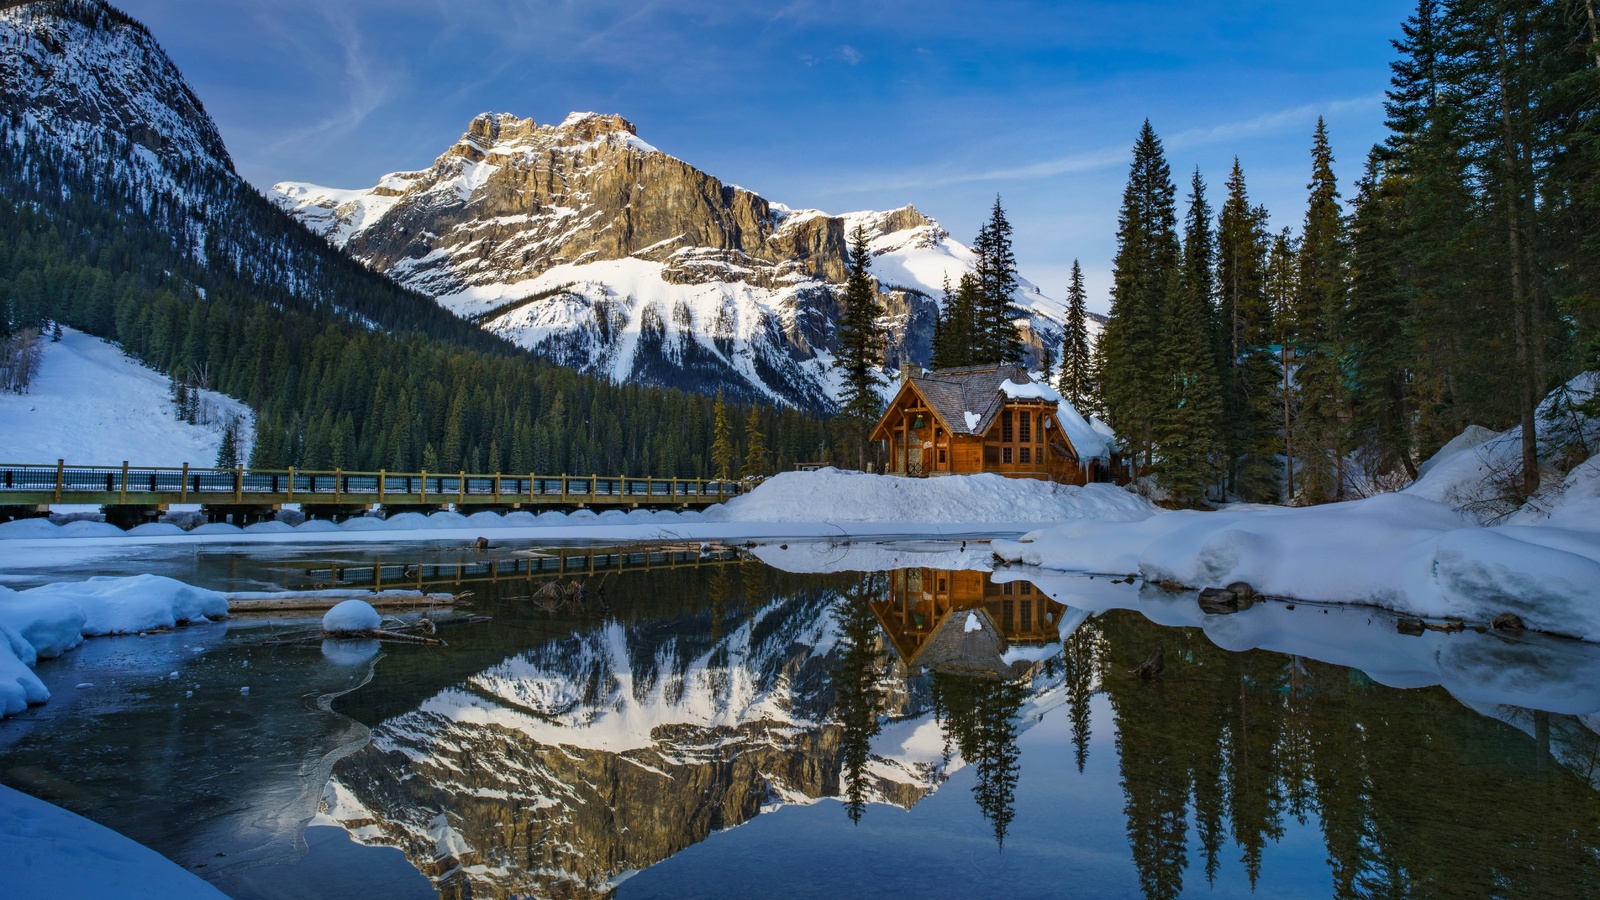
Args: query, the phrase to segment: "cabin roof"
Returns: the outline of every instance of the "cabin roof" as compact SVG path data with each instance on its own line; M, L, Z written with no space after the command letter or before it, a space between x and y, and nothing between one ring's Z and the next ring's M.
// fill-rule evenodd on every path
M952 434L980 435L986 432L1003 405L1006 398L1000 387L1007 379L1017 385L1032 383L1024 367L1012 364L955 368L924 372L909 379Z

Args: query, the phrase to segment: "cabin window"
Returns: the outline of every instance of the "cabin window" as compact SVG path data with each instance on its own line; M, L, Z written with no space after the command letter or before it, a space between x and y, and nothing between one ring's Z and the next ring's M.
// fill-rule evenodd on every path
M1020 448L1020 462L1025 463L1031 463L1031 447L1025 446Z
M1011 464L1013 461L1013 449L1010 447L1003 447L1001 450L1002 464Z
M938 450L938 462L942 464L946 463L946 451L943 447Z
M944 577L939 577L937 583L937 589L940 593L947 591L946 580Z
M1013 594L1014 586L1010 581L1002 585L1002 595L1009 595Z
M1024 582L1020 584L1020 593L1025 596L1030 596L1033 592L1032 586L1030 583Z
M998 465L999 461L999 448L993 445L986 445L983 449L983 457L985 466L991 466Z
M1010 443L1013 439L1013 425L1012 414L1008 411L1001 412L1001 441Z
M1020 412L1019 433L1019 440L1024 443L1031 443L1032 439L1031 434L1031 414L1028 410ZM1025 457L1023 461L1027 461Z
M1021 608L1021 619L1025 627L1031 627L1033 623L1032 612L1032 600L1023 600L1020 602Z
M1014 602L1008 600L1003 602L1003 629L1005 632L1014 633L1015 626L1014 621Z

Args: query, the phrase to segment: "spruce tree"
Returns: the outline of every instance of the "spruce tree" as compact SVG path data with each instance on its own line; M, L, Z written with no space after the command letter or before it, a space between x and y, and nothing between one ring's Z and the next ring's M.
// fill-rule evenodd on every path
M1419 353L1412 339L1413 293L1404 278L1403 211L1395 189L1398 180L1385 174L1382 154L1376 147L1368 158L1364 178L1360 181L1350 233L1351 259L1347 335L1349 379L1351 383L1354 440L1375 475L1401 471L1413 481L1418 474L1412 454L1415 401L1411 393L1412 367Z
M1250 205L1243 170L1236 156L1227 184L1228 194L1219 213L1217 275L1222 384L1224 388L1222 434L1229 491L1252 502L1264 502L1278 496L1277 462L1278 424L1276 401L1280 373L1272 346L1276 343L1271 309L1262 287L1268 243L1266 209Z
M1058 390L1081 414L1087 416L1088 402L1092 387L1091 364L1087 326L1086 292L1079 260L1073 262L1070 285L1067 294L1067 315L1064 327Z
M973 247L977 257L974 275L977 282L978 297L975 309L974 364L1024 363L1028 359L1014 321L1022 314L1015 302L1017 283L1016 262L1011 246L1012 229L997 195L989 219L981 229Z
M1147 119L1133 148L1133 160L1118 219L1117 252L1114 259L1111 313L1099 342L1100 390L1110 421L1132 455L1135 465L1149 466L1153 458L1155 417L1164 389L1153 361L1157 357L1163 336L1161 319L1171 273L1181 264L1176 227L1175 190L1159 139Z
M215 464L217 468L233 468L240 465L240 459L238 442L240 426L237 417L230 416L223 430L221 442Z
M838 327L838 348L833 364L843 377L839 419L844 439L855 448L859 466L864 468L868 432L883 410L879 388L884 383L880 370L887 337L880 322L883 312L875 284L869 272L870 260L869 239L864 227L858 225L851 236L849 265L850 271L842 303L844 307Z
M1349 404L1342 342L1347 300L1347 244L1337 185L1332 169L1333 157L1324 121L1319 117L1312 148L1313 169L1306 215L1298 254L1297 293L1291 316L1299 362L1296 375L1300 397L1300 412L1296 442L1300 446L1302 498L1310 504L1345 499L1347 443L1343 423Z
M1275 408L1285 461L1285 484L1283 500L1293 503L1297 493L1296 479L1298 444L1295 436L1299 428L1299 391L1292 373L1296 358L1293 347L1294 304L1299 293L1298 284L1297 249L1289 230L1286 226L1272 241L1263 273L1263 293L1274 314L1279 348L1279 367L1280 381L1275 392Z
M768 454L765 444L765 439L761 429L760 408L752 404L745 425L745 453L740 477L756 477L765 475L768 470Z
M732 428L721 390L715 396L714 409L714 437L711 447L711 457L713 465L713 474L715 478L727 480L732 477L732 466L736 453L733 441Z
M1216 368L1213 296L1211 212L1204 194L1204 184L1197 170L1193 177L1183 245L1183 265L1170 271L1163 312L1163 338L1156 361L1163 381L1163 393L1155 415L1154 432L1161 482L1175 502L1191 506L1204 499L1205 488L1214 478L1222 446L1220 435L1222 395Z

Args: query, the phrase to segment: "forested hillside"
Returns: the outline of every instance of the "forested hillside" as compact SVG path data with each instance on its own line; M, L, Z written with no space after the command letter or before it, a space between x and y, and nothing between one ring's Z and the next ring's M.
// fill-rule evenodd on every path
M1576 373L1600 367L1600 40L1593 3L1422 0L1401 30L1386 106L1389 136L1367 153L1361 178L1343 190L1335 176L1334 138L1319 119L1312 140L1305 210L1276 220L1249 198L1244 171L1235 160L1219 215L1214 220L1203 174L1192 173L1182 225L1173 178L1160 140L1148 121L1138 139L1118 226L1112 313L1100 346L1099 375L1108 412L1141 470L1155 469L1179 502L1221 496L1317 503L1400 485L1416 477L1416 465L1469 425L1521 429L1522 465L1504 475L1507 490L1525 496L1596 449L1575 446L1561 460L1540 460L1535 407Z
M256 193L201 138L185 142L154 131L152 121L171 127L172 96L190 99L183 124L202 137L215 131L169 62L140 26L104 4L68 0L15 5L3 11L8 65L18 62L0 121L0 338L56 320L121 343L126 351L182 381L196 382L243 399L258 412L258 441L248 457L251 465L316 467L712 475L713 400L680 391L614 385L539 361L339 254ZM752 416L776 468L826 453L826 429L818 419L759 407ZM137 111L150 89L118 81L127 70L176 83L146 105L165 114L128 122L83 113L103 96L105 109ZM90 82L56 92L52 71ZM728 413L735 422L751 420L741 407ZM146 93L129 101L133 86Z

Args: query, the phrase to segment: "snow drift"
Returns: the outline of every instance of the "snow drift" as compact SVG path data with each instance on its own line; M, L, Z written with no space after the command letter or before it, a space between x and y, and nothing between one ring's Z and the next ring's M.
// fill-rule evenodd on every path
M29 705L48 701L49 693L32 669L39 659L55 658L91 636L135 633L190 622L206 622L210 616L227 616L229 606L224 595L161 576L142 575L130 577L98 577L82 582L52 584L20 592L0 586L0 716L17 714Z

